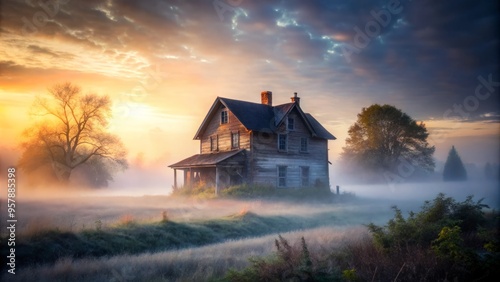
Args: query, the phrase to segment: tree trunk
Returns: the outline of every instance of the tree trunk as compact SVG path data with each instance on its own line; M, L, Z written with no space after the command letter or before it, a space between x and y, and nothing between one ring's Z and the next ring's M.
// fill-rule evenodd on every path
M71 176L72 169L69 167L59 162L55 161L52 163L52 167L55 174L59 181L65 185L67 185Z

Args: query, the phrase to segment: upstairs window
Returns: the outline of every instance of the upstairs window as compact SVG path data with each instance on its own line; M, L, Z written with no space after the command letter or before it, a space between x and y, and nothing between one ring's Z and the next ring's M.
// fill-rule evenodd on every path
M287 151L287 135L285 134L279 134L278 137L278 150L281 151Z
M220 123L223 124L227 124L228 122L228 114L227 110L222 110L224 111L221 111Z
M278 187L284 188L287 187L287 166L278 166L277 169L277 183Z
M218 151L218 136L211 136L210 139L210 147L211 151Z
M235 132L237 133L232 133L231 136L231 147L234 149L239 148L239 132Z
M288 130L293 131L294 129L294 119L289 117L288 120L287 126Z
M308 152L308 138L304 137L302 139L301 137L300 152Z

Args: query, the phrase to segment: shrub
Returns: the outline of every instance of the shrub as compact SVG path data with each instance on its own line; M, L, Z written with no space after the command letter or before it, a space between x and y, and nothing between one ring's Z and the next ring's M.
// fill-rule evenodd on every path
M163 223L167 223L169 220L167 211L162 211L162 218L161 222Z
M439 257L448 258L454 260L459 260L464 258L463 240L460 236L461 231L459 226L449 227L445 226L440 232L437 239L432 242L432 248Z
M346 281L357 281L358 279L356 273L356 269L352 268L353 269L347 269L342 272L342 278Z
M495 245L491 235L484 231L495 229L487 219L483 211L486 205L482 204L482 200L475 202L472 196L467 197L465 201L459 203L441 193L431 202L427 200L418 214L410 212L408 217L404 218L401 211L397 207L393 207L395 214L393 219L389 220L386 226L378 226L370 223L367 227L373 236L373 244L391 258L395 258L406 263L411 259L414 268L422 268L426 264L425 260L434 261L433 271L428 272L433 279L443 279L449 272L458 277L471 278L484 275L490 277L495 270L484 266L489 265L498 265L498 253L493 253L483 247ZM416 252L424 254L422 260L414 260ZM482 231L484 235L479 234L478 231ZM410 279L421 280L414 277Z
M129 214L125 214L121 216L118 223L118 226L126 227L130 227L136 225L136 222L133 216Z
M199 182L192 186L186 186L178 188L173 190L171 196L192 197L203 199L210 199L215 197L215 188L216 187L207 185L207 183L203 182Z
M376 244L384 249L392 251L396 250L400 250L406 246L413 245L424 247L430 246L432 241L436 238L441 230L445 227L452 228L457 225L461 230L460 235L465 238L470 232L474 232L486 223L484 212L481 210L488 206L481 204L482 199L477 202L472 201L472 196L467 197L466 201L457 203L453 198L447 197L441 193L431 202L427 200L422 207L422 210L417 214L410 212L407 220L403 216L401 210L394 206L393 209L395 213L394 218L390 220L384 228L370 223L368 227L374 238Z
M220 196L224 197L237 198L256 198L260 197L271 196L276 193L276 188L268 185L253 185L243 184L239 185L231 186L221 190Z
M300 246L292 246L286 239L279 235L275 242L276 252L268 258L250 258L251 265L241 271L229 270L224 279L227 281L236 281L240 282L251 281L335 281L341 278L330 274L319 267L313 261L310 254L304 237L301 237Z
M241 185L232 186L221 190L220 197L247 199L260 198L265 198L273 200L288 200L290 201L301 200L299 201L308 200L331 201L334 196L328 188L320 187L309 187L294 189L287 189L277 188L273 186L256 184L256 185L243 184Z

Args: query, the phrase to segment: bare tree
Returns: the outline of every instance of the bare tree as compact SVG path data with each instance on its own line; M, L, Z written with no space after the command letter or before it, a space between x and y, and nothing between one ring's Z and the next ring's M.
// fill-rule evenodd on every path
M28 171L32 171L43 166L50 165L54 174L61 182L68 182L74 169L83 165L99 164L100 169L106 169L105 174L114 169L127 168L126 151L118 137L106 132L106 127L111 116L111 99L107 96L101 96L94 94L83 94L79 87L70 83L62 83L49 88L50 98L38 97L33 106L33 114L43 118L42 123L37 124L25 131L26 140L22 144L24 151L20 161L20 167Z

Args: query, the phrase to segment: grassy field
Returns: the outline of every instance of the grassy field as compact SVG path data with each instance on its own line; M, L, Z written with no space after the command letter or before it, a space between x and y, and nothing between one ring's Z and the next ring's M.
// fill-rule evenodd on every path
M233 198L209 199L157 196L129 197L70 197L54 199L25 199L18 204L18 223L16 247L16 275L5 274L5 267L2 268L2 281L220 281L248 281L240 278L230 279L226 276L230 270L239 278L238 270L259 275L254 269L257 257L268 257L258 262L262 269L280 269L288 266L280 265L275 241L280 233L292 246L289 252L297 254L294 259L298 259L303 252L300 246L301 238L305 239L312 263L321 269L344 281L361 281L374 275L392 280L398 275L401 262L388 259L387 252L376 247L370 233L365 224L372 223L382 226L394 215L391 206L398 205L405 215L410 210L418 210L423 202L410 200L402 201L361 199L347 194L325 200L289 198L285 200L274 197L264 199L240 200ZM409 265L413 263L415 269L437 266L440 260L434 257L432 250L416 250L395 256ZM440 231L437 226L432 232L433 240ZM371 228L384 236L382 229ZM4 233L0 245L6 245ZM7 256L3 247L1 257ZM379 263L385 270L376 269ZM414 228L412 224L402 229Z
M59 260L53 264L28 268L24 269L10 281L206 281L212 278L222 277L230 269L241 269L249 265L248 258L256 256L265 256L273 253L275 234L256 238L232 240L217 244L213 244L201 247L162 252L148 253L89 259L89 258L76 260L68 258ZM367 234L364 228L348 228L322 227L313 229L283 233L284 236L292 241L296 241L302 236L309 238L308 243L313 253L326 247L330 251L343 245L347 241L353 241L362 240Z
M218 199L203 200L192 198L175 198L163 196L125 197L72 197L53 199L27 199L18 203L18 221L16 249L16 260L19 273L15 278L24 281L33 279L23 278L26 273L23 269L29 268L31 273L40 273L39 279L51 269L55 271L62 268L81 273L83 267L72 267L82 261L87 262L105 260L120 256L131 258L148 256L152 254L159 255L163 252L174 253L219 243L234 246L251 238L266 240L266 236L294 231L334 226L340 228L359 225L368 222L382 222L390 216L389 204L356 200L351 195L345 195L345 201L336 202L314 201L307 202L293 201ZM264 251L245 247L245 255L241 255L241 263L234 266L244 266L248 256L259 254ZM7 249L2 247L2 257L5 257ZM162 272L152 271L154 277L159 273L162 278ZM61 276L56 280L66 280ZM5 246L4 238L0 243ZM92 279L83 276L83 280Z

